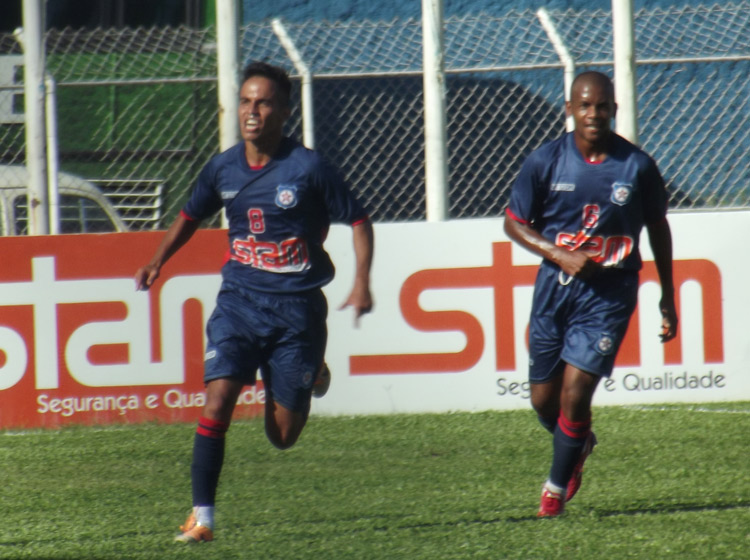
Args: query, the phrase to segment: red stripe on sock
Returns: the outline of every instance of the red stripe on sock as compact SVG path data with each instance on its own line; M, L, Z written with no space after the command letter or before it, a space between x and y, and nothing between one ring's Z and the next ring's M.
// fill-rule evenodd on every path
M576 422L570 420L561 412L558 418L558 424L561 430L568 436L577 439L583 439L587 437L590 431L591 425L591 418L584 421Z
M201 435L214 438L224 438L229 427L228 423L216 421L205 417L201 417L198 422L196 432Z

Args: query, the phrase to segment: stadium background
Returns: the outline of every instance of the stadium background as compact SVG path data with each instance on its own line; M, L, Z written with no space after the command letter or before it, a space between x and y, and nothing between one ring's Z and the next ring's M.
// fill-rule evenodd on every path
M124 216L131 230L164 229L182 204L201 165L218 150L215 45L210 2L188 2L198 7L192 25L123 27L51 28L47 34L47 67L57 83L61 170L90 179L106 193ZM282 65L298 78L271 25L271 18L280 17L314 75L315 147L339 165L365 200L376 222L424 220L424 173L421 80L420 2L243 2L240 60L261 59ZM750 171L745 157L750 143L744 124L748 113L750 46L741 40L750 32L750 3L658 2L635 2L640 142L658 161L670 187L673 209L745 208L748 204ZM530 2L445 2L450 217L455 218L491 217L501 215L508 188L528 151L563 131L563 68ZM573 0L544 3L579 67L612 71L610 2ZM24 155L21 90L4 89L0 91L0 163L23 163ZM16 40L8 33L0 35L4 83L21 87L16 64L23 58ZM301 138L298 103L288 129Z
M523 387L528 290L537 259L523 250L513 252L499 225L506 194L522 159L537 145L563 131L563 67L536 13L526 5L503 12L450 12L445 21L450 221L425 223L420 21L418 17L315 19L282 16L283 25L314 74L315 146L342 168L367 204L376 223L378 247L373 281L378 310L353 331L348 313L330 313L328 362L339 375L329 397L316 405L315 413L334 414L461 410L527 407L523 391L500 393L511 385ZM131 232L110 236L4 237L3 307L0 343L7 357L0 373L0 411L24 413L13 425L57 425L70 422L134 421L152 418L151 397L200 394L202 321L191 311L197 296L205 320L212 305L223 246L219 229L200 231L198 242L216 243L216 250L171 261L159 288L145 294L132 291L132 273L161 237L160 232L178 211L203 163L218 150L215 29L209 13L197 9L178 26L147 26L127 13L93 12L95 20L72 28L52 23L46 35L47 70L57 83L61 168L98 184L128 220ZM732 400L747 395L745 319L750 317L743 262L736 260L747 229L746 210L748 191L747 75L750 2L731 4L640 8L635 15L641 142L657 159L672 192L676 268L681 272L681 338L664 347L647 334L658 321L656 285L646 278L629 352L622 352L626 377L662 386L689 374L697 386L643 392L619 385L602 394L602 404ZM583 10L564 7L549 13L579 67L612 71L612 15L607 9ZM11 83L0 89L0 163L23 163L24 143L19 43L8 33L0 36L1 62ZM271 19L246 17L240 33L241 60L262 59L293 69ZM351 281L351 240L344 226L332 228L327 244L339 271L326 290L330 302L344 301ZM65 418L47 400L92 399L133 403L133 409ZM289 131L301 138L298 95ZM193 411L180 405L172 420L189 418ZM182 329L173 327L168 309L181 316ZM108 5L131 6L141 3L120 0ZM253 401L250 416L263 410ZM181 301L189 311L173 311Z
M254 0L243 0L243 15L246 22L262 20L275 17L282 17L290 21L319 20L339 20L417 18L421 16L421 1L404 2L396 0L385 0L375 3L364 0L278 0L272 3L255 2ZM485 13L497 16L515 10L535 10L542 6L550 10L574 10L578 11L609 10L611 6L611 0L548 0L544 1L522 0L444 0L444 11L446 16L465 16L470 14ZM670 8L702 5L698 0L633 0L634 8Z
M492 208L461 198L453 188L453 218L475 211L491 217L423 224L418 197L386 204L390 191L373 199L376 220L406 208L400 223L377 223L376 309L355 332L346 313L331 313L335 381L328 396L315 402L317 418L296 448L280 454L264 442L262 421L234 423L221 496L220 539L199 551L202 558L527 558L746 558L748 534L747 411L750 392L747 370L750 297L744 284L750 271L741 256L750 227L747 211L673 211L678 268L684 271L699 263L714 273L706 282L685 282L681 322L683 360L665 363L652 328L657 322L645 313L641 331L652 346L618 374L614 384L635 378L644 391L622 401L637 405L597 407L597 434L602 438L583 492L560 523L533 522L548 446L523 394L524 371L498 368L492 348L497 329L513 330L521 342L528 310L517 307L492 314L492 297L485 288L430 290L419 317L439 317L432 310L478 322L488 347L473 371L412 375L345 375L353 353L451 352L456 336L411 330L396 305L407 284L439 274L455 280L485 278L494 286L533 268L533 256L516 250L512 267L495 265L491 251L511 252ZM223 242L219 229L197 234L194 249L176 256L150 306L132 288L132 271L161 239L161 232L0 238L0 349L0 416L5 530L0 538L1 558L80 558L183 559L186 552L170 542L181 507L188 503L191 436L198 411L201 357L186 383L154 385L153 375L176 375L165 338L182 339L180 348L201 354L194 288L217 280L210 246ZM130 215L132 229L161 228L189 186L192 169L217 149L211 32L192 28L178 32L152 30L69 33L68 42L50 32L51 68L61 85L59 106L64 141L63 166L117 189L123 201L145 205ZM641 68L641 138L667 168L672 185L738 195L675 205L725 209L746 206L746 73L748 4L649 4L650 15L638 14L639 48L659 43L675 56L702 60ZM497 142L502 147L480 163L494 179L493 154L506 151L495 131L511 127L491 99L502 94L533 103L520 113L543 130L510 129L534 142L546 136L544 111L551 107L550 126L559 127L561 69L451 75L452 116L466 112L465 125L482 133L451 138L452 164ZM419 3L274 0L299 38L309 37L308 49L326 35L316 61L333 58L343 67L354 51L328 46L356 42L379 56L419 35L415 11ZM376 87L353 68L347 78L315 85L324 102L318 123L341 141L324 108L345 97L357 146L369 144L378 128L419 144L419 93ZM446 2L453 37L465 35L465 45L484 45L483 37L508 34L510 41L524 37L509 24L523 20L545 54L550 50L529 5L497 0L491 18L461 11L475 2ZM137 391L178 395L188 424L141 423L137 426L101 426L110 422L136 422L142 409L61 416L60 401L111 398L128 405ZM575 49L584 53L610 44L608 2L545 3L569 40L579 24L585 35ZM369 178L383 190L402 180L421 185L420 166L359 169L357 159L343 162L364 189ZM350 234L344 227L333 228L329 246L339 267L332 303L350 286ZM17 121L0 123L0 157L3 163L21 158L23 132ZM256 22L246 15L245 39L274 52L266 14ZM141 387L99 383L84 374L106 370L113 364L124 382L147 378ZM170 299L159 352L153 337L159 300ZM696 389L656 390L656 383L677 384L688 375L702 386ZM643 286L642 308L656 312L657 286ZM149 351L137 352L129 369L117 360L144 338ZM23 118L2 103L16 93L0 89L0 113L8 120ZM94 429L30 430L17 428L92 423ZM190 300L181 322L175 309L182 301L164 294L186 291ZM605 405L626 389L605 384L598 393ZM29 359L12 388L11 356ZM441 414L394 414L428 404L440 407ZM469 193L479 190L469 175L450 178ZM94 344L114 341L114 365ZM500 413L462 414L458 396L466 400L466 410L499 409ZM108 4L157 5L153 0L105 0ZM401 31L381 38L366 18L378 20L377 28ZM501 65L510 51L489 40ZM88 368L64 368L73 352ZM27 412L29 421L8 422L8 412ZM2 40L3 55L18 55L17 45ZM373 9L404 14L396 24ZM528 150L509 134L507 150ZM373 126L367 115L393 113ZM12 1L0 1L0 29L6 22L3 11ZM148 193L160 195L155 209L146 204ZM596 5L601 14L587 19L585 9ZM203 298L212 302L216 288L208 287ZM396 88L407 82L388 76ZM420 293L411 289L412 309Z

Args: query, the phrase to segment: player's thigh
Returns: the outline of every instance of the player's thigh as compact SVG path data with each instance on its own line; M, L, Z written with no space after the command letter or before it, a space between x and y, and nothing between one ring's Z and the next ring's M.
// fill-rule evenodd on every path
M271 399L291 411L306 414L309 409L313 383L317 372L324 360L327 341L327 303L321 291L316 291L295 296L280 298L278 312L284 320L283 333L273 345L265 362L261 368L265 386Z
M535 284L529 324L529 381L539 386L537 393L542 394L546 393L544 386L562 373L561 355L565 339L566 324L566 311L573 286L559 284L557 269L549 266L541 266Z
M584 372L600 376L609 377L613 369L617 353L625 336L632 314L635 309L637 301L638 279L637 274L612 274L605 276L604 280L585 286L578 295L575 305L569 315L561 357L568 364ZM612 277L611 281L605 280Z
M217 299L217 304L208 321L206 329L207 343L204 361L204 383L217 379L229 377L240 381L247 386L255 383L257 371L262 360L262 345L265 338L269 336L269 329L265 322L265 314L253 300L232 292L222 291Z

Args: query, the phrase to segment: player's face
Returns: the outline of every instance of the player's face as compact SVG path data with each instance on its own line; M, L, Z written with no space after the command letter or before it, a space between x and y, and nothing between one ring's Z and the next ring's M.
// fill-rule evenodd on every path
M611 89L606 85L594 80L578 83L571 93L571 99L566 105L567 113L573 116L576 136L581 140L592 145L596 145L607 139L611 131L611 120L615 117L616 107Z
M262 76L253 76L244 82L240 90L239 108L238 112L240 128L240 133L244 141L259 144L267 142L277 142L283 134L283 125L289 115L289 110L281 94L277 90L275 82Z

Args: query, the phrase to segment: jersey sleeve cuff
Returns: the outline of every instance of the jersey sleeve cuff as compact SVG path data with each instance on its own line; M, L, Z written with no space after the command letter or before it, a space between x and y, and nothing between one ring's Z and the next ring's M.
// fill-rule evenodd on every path
M369 217L370 216L366 215L362 217L357 219L353 222L351 223L351 227L355 227L356 226L364 223L369 220Z
M197 219L191 216L183 209L180 212L180 214L185 220L190 221L197 221Z
M524 225L529 225L529 221L523 219L513 213L510 209L511 208L507 208L505 214L506 212L506 217L510 218L511 219Z

